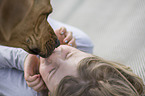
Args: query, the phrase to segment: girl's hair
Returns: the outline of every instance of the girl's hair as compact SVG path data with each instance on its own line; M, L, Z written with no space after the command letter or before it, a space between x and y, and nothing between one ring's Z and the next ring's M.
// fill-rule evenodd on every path
M136 75L132 73L130 68L118 63L108 61L101 59L103 58L95 57L88 57L82 60L81 60L77 70L78 72L78 77L71 76L67 76L63 78L59 84L59 85L54 96L139 96L143 91L143 83L141 79Z

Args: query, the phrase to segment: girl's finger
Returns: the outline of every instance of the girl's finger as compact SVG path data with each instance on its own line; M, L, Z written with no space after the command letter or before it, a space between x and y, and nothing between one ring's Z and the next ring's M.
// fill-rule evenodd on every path
M39 92L46 89L46 86L44 84L36 91Z
M63 44L63 41L66 35L66 28L62 27L59 29L55 30L55 34L56 34L60 42L60 44Z
M70 31L66 33L66 36L64 40L62 41L65 43L69 43L67 42L71 41L72 37L73 39L72 31L71 33Z
M41 79L37 85L32 88L36 91L39 91L44 88L44 83L42 79Z
M25 75L25 79L27 82L31 82L35 81L39 76L40 78L40 74L35 75L31 76L26 73Z
M59 34L62 35L66 36L66 33L67 31L65 27L61 27L59 30Z
M75 38L72 38L71 41L69 41L68 45L76 48L76 45Z
M35 81L31 82L27 82L27 83L29 87L33 87L39 84L39 83L41 79L39 76Z

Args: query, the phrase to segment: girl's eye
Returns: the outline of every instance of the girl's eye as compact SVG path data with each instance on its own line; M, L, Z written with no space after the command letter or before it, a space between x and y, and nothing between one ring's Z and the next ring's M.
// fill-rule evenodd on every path
M56 69L57 68L55 68L51 69L51 71L49 73L49 74Z
M65 56L65 59L67 59L69 52L67 52Z
M73 54L74 53L70 52L66 55L66 59L69 59Z

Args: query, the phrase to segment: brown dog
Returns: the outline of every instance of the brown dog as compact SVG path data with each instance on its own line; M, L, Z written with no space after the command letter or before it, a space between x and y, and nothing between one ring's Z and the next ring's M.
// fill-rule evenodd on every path
M38 54L43 57L47 57L52 53L55 48L55 47L59 46L59 42L53 30L47 21L47 16L52 12L52 8L50 2L50 0L0 0L0 44L3 45L22 48L28 52L34 54Z

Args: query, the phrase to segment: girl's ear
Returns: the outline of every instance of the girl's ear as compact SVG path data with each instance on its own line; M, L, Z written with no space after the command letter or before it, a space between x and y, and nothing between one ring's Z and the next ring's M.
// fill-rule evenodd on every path
M6 41L7 40L8 41L10 39L12 30L22 21L25 16L27 16L27 15L33 4L33 1L35 0L0 0L0 4L1 2L0 7L0 31L4 37Z

